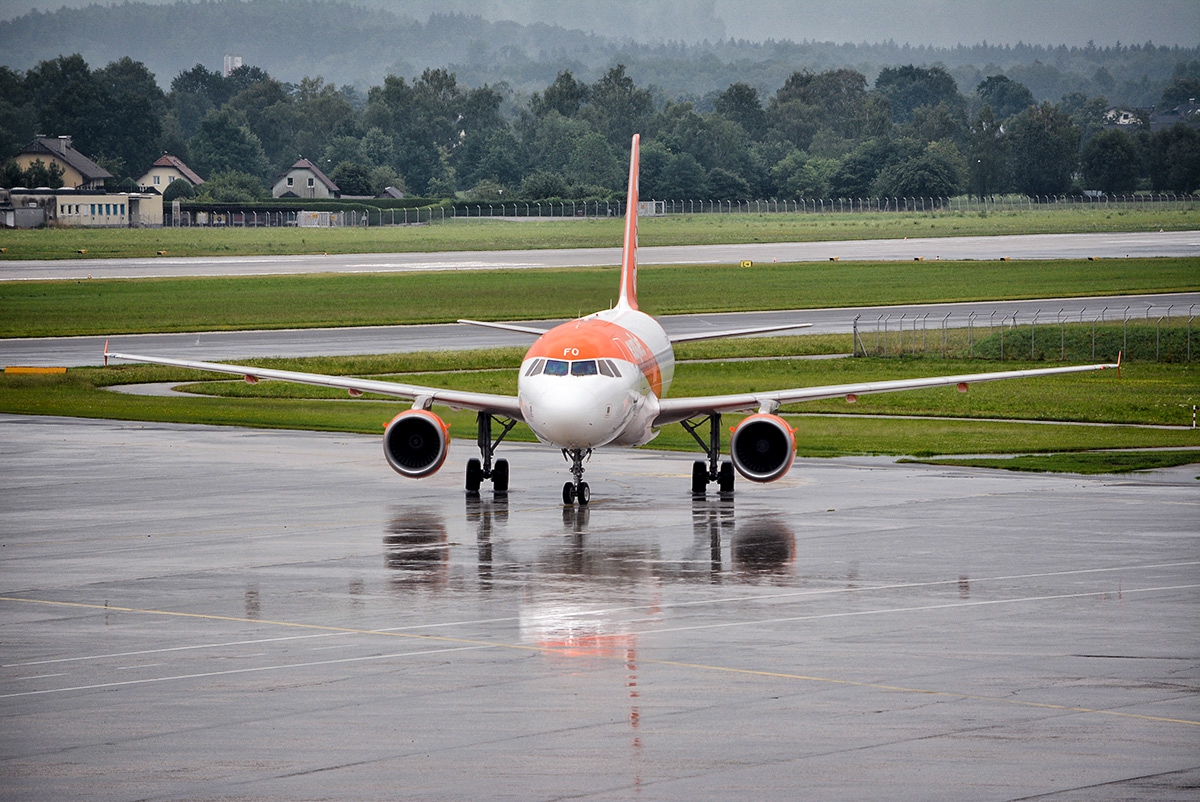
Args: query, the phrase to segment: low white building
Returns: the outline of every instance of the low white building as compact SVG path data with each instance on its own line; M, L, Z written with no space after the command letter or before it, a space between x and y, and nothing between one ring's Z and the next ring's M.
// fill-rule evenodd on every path
M9 193L11 206L18 210L41 209L41 214L34 224L86 227L161 227L163 223L162 196L156 193L107 193L83 190L61 190L13 188Z

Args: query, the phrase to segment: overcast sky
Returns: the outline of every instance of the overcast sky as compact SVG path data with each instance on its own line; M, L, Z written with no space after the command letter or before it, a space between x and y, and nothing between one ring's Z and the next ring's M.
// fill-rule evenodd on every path
M1200 44L1200 0L822 0L605 0L601 2L579 2L564 0L350 0L423 19L434 11L454 11L522 22L541 21L603 34L649 40L693 40L729 37L757 40L774 39L868 43L892 40L899 44L951 46L961 43L1082 45L1091 40L1099 46L1147 42L1194 47ZM113 0L0 0L0 20L15 17L34 9L48 11L71 5L112 4ZM159 4L176 0L142 0Z

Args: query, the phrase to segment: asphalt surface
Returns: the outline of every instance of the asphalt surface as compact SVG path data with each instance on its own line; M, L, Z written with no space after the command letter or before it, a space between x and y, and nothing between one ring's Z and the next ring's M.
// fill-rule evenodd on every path
M584 512L557 503L566 468L555 451L525 444L501 449L513 466L513 493L467 500L460 481L471 444L456 440L445 470L426 481L405 481L387 469L375 437L0 416L0 798L65 800L586 799L1194 800L1200 779L1200 496L1196 465L1131 477L1047 476L895 464L886 459L801 460L782 481L696 502L687 494L690 455L601 450L587 467L594 503Z
M640 264L737 264L744 260L790 262L840 260L928 260L1069 259L1168 256L1179 257L1200 256L1200 231L1144 233L1011 235L990 237L960 237L686 246L639 247ZM0 281L66 279L233 275L264 275L324 272L390 272L509 269L620 265L620 247L599 248L393 254L348 254L207 258L182 258L167 256L142 259L80 259L49 261L0 260Z
M250 358L348 355L531 345L531 336L460 324L128 335L108 337L0 338L0 366L81 366L102 364L106 341L113 351L212 361ZM928 346L935 349L940 328L978 327L981 331L1003 321L1028 326L1036 317L1040 325L1052 327L1060 321L1120 320L1125 317L1154 321L1169 314L1176 325L1194 315L1200 304L1200 292L1105 297L913 305L668 316L659 319L672 334L805 322L813 327L795 330L798 334L849 333L857 326L865 346L874 345L881 336L895 343L901 332L912 345L923 338ZM522 321L522 325L551 327L562 320Z

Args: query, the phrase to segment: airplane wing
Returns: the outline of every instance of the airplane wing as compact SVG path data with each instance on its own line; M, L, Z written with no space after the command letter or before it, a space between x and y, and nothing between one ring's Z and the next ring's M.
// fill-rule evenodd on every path
M653 423L656 427L715 412L765 411L773 412L783 405L807 401L843 397L850 401L856 400L858 395L949 386L958 386L961 391L972 383L1119 368L1119 359L1117 364L1100 364L959 375L798 388L775 391L686 398L664 398L659 401L659 414Z
M797 323L738 329L705 331L682 334L668 335L671 343L679 343L724 338L729 338L811 327L812 323Z
M549 329L493 322L469 320L470 319L458 319L458 323L519 333L528 334L534 336L540 336L548 332Z
M353 397L367 392L416 401L423 407L436 403L452 407L496 414L520 421L523 419L517 397L461 391L405 384L396 382L255 367L110 352L105 348L105 365L109 358L240 375L249 383L256 383L263 378L312 385L344 389Z

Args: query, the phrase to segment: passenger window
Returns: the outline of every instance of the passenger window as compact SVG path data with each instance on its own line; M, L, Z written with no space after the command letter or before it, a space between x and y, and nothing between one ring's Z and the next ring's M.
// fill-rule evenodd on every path
M611 364L606 360L598 360L598 366L601 374L612 378L614 375Z
M571 374L576 376L598 375L597 365L595 360L582 360L571 363Z
M544 370L545 375L564 376L568 375L569 369L569 363L561 360L547 360Z

